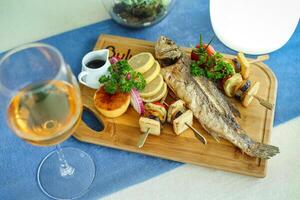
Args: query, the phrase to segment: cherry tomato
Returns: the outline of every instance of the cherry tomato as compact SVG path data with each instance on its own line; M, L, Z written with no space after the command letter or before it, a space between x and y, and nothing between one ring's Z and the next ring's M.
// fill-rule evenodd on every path
M195 61L199 60L199 56L193 51L191 53L191 60L194 60Z
M202 45L205 46L203 47L207 49L206 50L209 56L211 56L215 54L216 52L212 46L210 44L207 48L207 44ZM199 56L194 52L196 51L192 51L191 55L191 59L196 61L199 60ZM196 47L198 49L200 48L200 44L197 44Z
M212 46L210 44L207 48L207 44L204 44L204 48L206 48L206 50L209 56L211 56L215 54L216 52Z

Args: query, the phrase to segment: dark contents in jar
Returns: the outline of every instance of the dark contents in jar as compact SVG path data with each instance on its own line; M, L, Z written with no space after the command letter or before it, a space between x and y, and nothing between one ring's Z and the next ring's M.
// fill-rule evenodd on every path
M97 60L93 60L87 63L87 67L92 69L96 69L102 67L106 62L106 61L98 59Z
M121 1L120 3L116 3L113 8L113 13L120 17L121 18L128 23L134 25L142 25L142 24L154 21L158 18L162 16L166 10L166 6L164 5L163 4L161 0L148 0L150 1L135 2L129 3L131 4Z

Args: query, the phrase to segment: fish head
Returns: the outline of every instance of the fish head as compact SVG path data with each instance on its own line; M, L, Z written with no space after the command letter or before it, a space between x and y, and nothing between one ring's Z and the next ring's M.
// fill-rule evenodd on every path
M166 67L174 64L181 58L182 54L182 52L175 42L168 38L164 36L160 36L157 41L155 47L155 55L162 67Z

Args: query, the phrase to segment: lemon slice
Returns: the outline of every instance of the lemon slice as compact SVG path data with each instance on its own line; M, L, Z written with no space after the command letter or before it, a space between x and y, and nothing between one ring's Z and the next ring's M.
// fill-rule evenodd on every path
M157 77L148 84L146 86L143 90L139 92L140 96L144 98L152 96L159 92L163 86L164 83L162 75L159 74Z
M166 83L164 83L162 88L154 95L146 98L142 98L144 102L153 102L158 101L164 97L166 95L167 91L167 87Z
M155 60L152 54L147 52L143 52L145 53L141 53L134 56L128 60L129 65L136 71L142 73L144 73L151 68L154 63Z
M149 70L144 73L143 74L144 79L145 79L147 84L151 84L149 83L154 80L159 74L160 73L160 69L161 69L159 64L156 60L153 65Z

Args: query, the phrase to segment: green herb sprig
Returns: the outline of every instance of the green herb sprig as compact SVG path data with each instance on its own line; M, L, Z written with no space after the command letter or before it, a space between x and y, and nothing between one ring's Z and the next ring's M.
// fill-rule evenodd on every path
M231 65L230 63L226 62L221 54L217 52L215 54L211 55L208 54L207 49L208 46L204 46L203 39L202 41L202 37L200 34L200 42L198 46L194 49L193 48L193 53L197 55L198 56L198 60L193 60L190 66L190 73L194 76L204 76L215 81L222 79L230 75L234 75L234 69ZM210 44L212 40L208 43Z
M126 60L122 60L112 65L108 68L109 73L110 74L106 76L104 75L99 78L99 83L104 84L104 88L106 92L110 94L114 94L119 91L119 92L126 93L130 92L132 88L135 88L140 91L141 90L145 88L146 84L146 82L142 74L133 70Z

